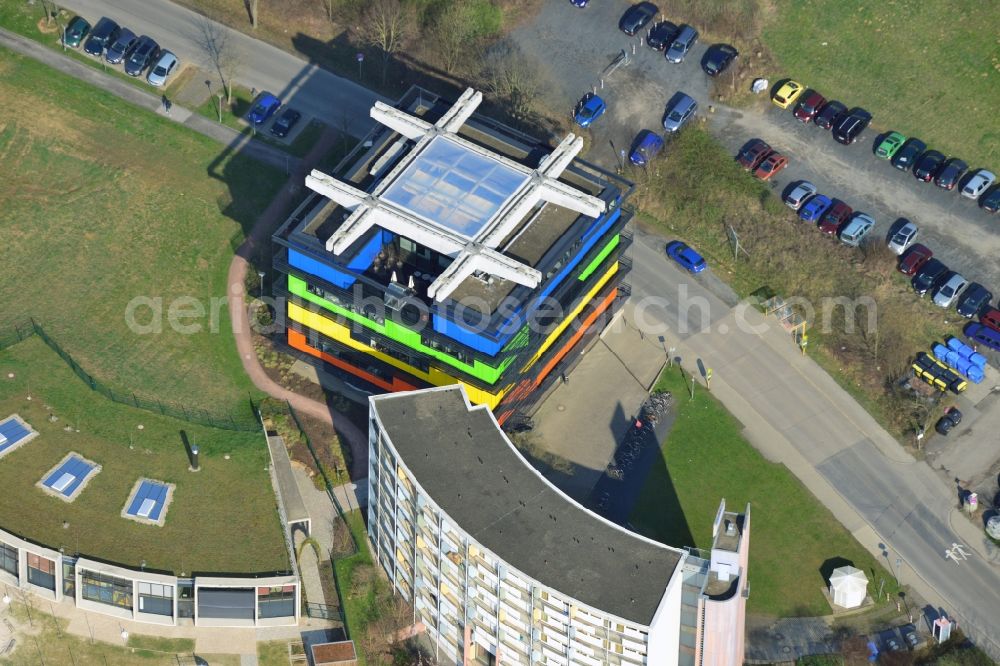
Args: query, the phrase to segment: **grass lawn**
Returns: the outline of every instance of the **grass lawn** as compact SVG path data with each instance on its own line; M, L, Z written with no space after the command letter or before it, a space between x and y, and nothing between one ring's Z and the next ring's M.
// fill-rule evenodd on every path
M112 386L162 399L219 411L241 408L252 385L244 374L233 343L228 312L224 303L226 274L232 253L230 240L249 228L285 179L282 172L238 156L227 156L217 144L153 113L139 110L108 94L7 50L0 55L0 96L7 100L7 111L0 119L0 158L7 167L0 185L0 200L6 201L0 219L5 231L6 260L0 271L0 302L5 304L1 320L34 317L93 375ZM154 308L160 309L159 332L138 332L125 321L129 303L137 298L150 299L134 313L139 324L156 324ZM203 317L174 319L180 326L170 325L171 306L176 315L203 308Z
M711 548L711 524L721 498L725 497L728 510L741 512L748 501L751 505L750 531L749 612L783 617L828 615L831 611L821 592L825 584L821 571L826 560L842 557L867 573L877 591L878 580L885 578L890 595L896 591L892 577L784 466L768 462L740 434L741 426L714 397L699 389L693 402L687 399L687 382L677 367L665 369L656 388L671 391L676 397L677 417L664 445L664 466L655 466L646 482L631 521L642 533L666 543ZM694 540L694 544L680 544L677 524L663 507L675 504L668 495L672 486Z
M16 412L41 434L0 460L0 525L9 531L54 548L137 567L144 559L148 568L176 572L262 572L287 570L289 565L275 502L266 467L269 461L263 435L205 428L114 403L91 390L36 336L0 352L0 419ZM69 451L74 451L103 467L71 504L47 494L33 485ZM164 527L145 525L119 517L136 480L141 476L176 484ZM200 446L201 472L189 472L183 438Z
M863 106L874 114L873 126L920 137L932 148L966 159L973 168L986 167L995 172L1000 166L1000 126L997 122L997 110L1000 106L1000 48L996 26L1000 24L1000 3L959 0L951 2L865 2L861 0L777 0L763 32L764 40L784 67L776 75L787 76L814 87L828 97Z

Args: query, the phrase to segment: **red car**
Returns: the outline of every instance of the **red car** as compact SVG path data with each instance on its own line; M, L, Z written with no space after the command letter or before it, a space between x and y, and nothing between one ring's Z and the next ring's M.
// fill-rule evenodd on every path
M903 274L909 276L915 275L933 256L933 252L926 246L918 243L913 245L903 254L899 263L898 270Z
M753 172L753 175L757 178L764 181L768 180L787 166L789 160L775 150L765 158Z
M760 139L756 139L751 142L740 152L736 158L738 162L745 170L750 171L755 170L761 163L765 159L775 151L764 141Z
M814 90L809 90L802 97L793 112L794 117L804 123L807 123L813 120L819 111L825 105L826 100L821 94Z
M853 213L852 208L842 201L837 200L827 211L821 218L818 224L820 231L825 234L833 236Z

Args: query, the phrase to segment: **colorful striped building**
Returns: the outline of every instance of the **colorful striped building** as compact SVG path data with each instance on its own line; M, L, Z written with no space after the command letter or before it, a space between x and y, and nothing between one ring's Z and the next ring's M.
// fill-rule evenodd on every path
M283 297L288 346L298 354L320 360L331 370L377 393L461 384L473 402L490 406L502 424L515 414L526 416L551 384L570 371L589 342L601 331L624 298L630 212L621 205L633 188L630 182L576 158L584 141L570 133L555 149L475 112L482 94L469 89L453 104L415 87L393 106L377 102L370 114L379 124L331 174L315 171L305 179L310 194L275 235L276 296Z

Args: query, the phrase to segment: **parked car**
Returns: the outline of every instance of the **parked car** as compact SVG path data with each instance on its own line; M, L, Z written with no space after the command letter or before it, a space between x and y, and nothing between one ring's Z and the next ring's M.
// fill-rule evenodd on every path
M120 28L116 22L106 17L102 17L94 27L84 44L84 50L87 54L100 57L104 54L104 50L117 38Z
M802 93L804 89L802 85L793 80L788 80L773 94L772 99L773 103L782 109L786 109L795 102Z
M754 139L744 147L737 156L737 161L745 170L750 171L756 169L759 165L773 150L770 145L761 139Z
M570 0L571 4L576 7L581 8L585 8L588 4L589 0Z
M945 156L937 150L929 150L923 154L915 164L913 172L915 177L922 182L930 182L940 169L945 160Z
M650 130L641 130L633 141L629 156L630 161L637 166L644 166L660 152L664 146L664 141L659 135Z
M872 119L871 114L859 107L855 107L839 120L837 124L833 127L833 138L838 142L845 145L853 144L868 125Z
M686 24L682 24L677 35L667 50L665 56L668 62L676 64L682 63L690 50L696 42L698 37L698 32L692 27Z
M665 113L663 124L665 131L669 133L673 133L679 130L690 118L697 110L697 103L694 99L682 92L677 92L668 103Z
M915 241L919 233L918 227L913 223L907 220L903 220L903 224L897 229L888 242L889 249L897 255L903 255L906 251Z
M890 131L882 140L879 144L876 150L876 156L879 158L889 160L894 156L906 141L906 137L902 134L896 131Z
M984 325L997 331L1000 332L1000 310L993 308L987 308L980 316L980 322Z
M988 309L993 298L993 294L981 284L973 281L961 294L956 304L956 310L962 316L970 319L974 317L978 317L981 313Z
M167 50L162 50L154 65L151 66L150 71L147 77L147 82L152 85L158 87L165 85L167 78L175 71L179 69L179 60L173 53Z
M898 270L903 274L909 276L913 276L933 257L933 253L927 246L918 243L910 246L908 250L904 252L900 259Z
M841 227L853 213L853 209L843 201L836 200L828 209L819 220L818 225L819 230L823 233L831 236L836 235L838 231Z
M648 24L659 12L658 8L653 4L649 2L641 2L628 8L619 21L619 28L626 34L630 36L634 35Z
M911 649L916 649L920 642L919 638L914 630L909 630L904 634L904 638L907 643Z
M707 266L704 258L687 244L680 241L675 241L667 244L666 251L668 256L678 263L682 267L692 273L698 273L703 271Z
M787 193L783 199L786 205L797 212L810 197L817 193L817 188L809 181L800 181L796 186Z
M64 30L63 35L63 43L70 48L77 48L90 31L91 27L90 23L81 16L77 15L72 18Z
M837 100L827 102L816 116L813 123L822 129L828 130L836 124L847 110L847 106Z
M893 637L888 637L886 640L886 645L889 651L893 652L897 652L901 650L901 648L897 640Z
M988 213L996 213L1000 208L1000 184L987 191L980 200L980 207Z
M824 97L818 92L814 90L809 90L801 96L799 101L793 112L794 117L802 122L807 123L813 120L826 101Z
M966 336L971 340L974 345L982 344L994 350L1000 351L1000 330L975 323L969 323L963 330Z
M955 188L969 167L963 160L956 158L951 158L943 165L937 174L934 181L937 186L949 191Z
M286 137L291 130L299 121L302 115L299 111L291 108L286 108L278 117L272 125L270 129L271 134L277 137L282 138Z
M891 160L891 164L896 168L900 170L908 170L917 162L920 157L927 149L927 145L921 140L914 138L909 138L898 150Z
M159 45L150 37L143 35L139 39L131 53L125 62L124 69L125 73L131 76L139 76L148 65L155 60L159 52Z
M962 417L962 413L955 407L950 407L945 412L943 416L936 422L935 430L943 436L947 436L952 429L961 423ZM916 637L913 633L907 635L907 640L911 646L915 646ZM913 636L912 640L909 636Z
M801 207L799 214L800 219L806 222L816 222L826 211L832 204L832 200L828 197L822 194L817 194Z
M859 212L854 214L854 216L840 232L840 238L841 242L850 247L857 247L875 226L875 220L868 214Z
M970 178L961 191L962 196L972 199L978 199L996 180L996 175L985 169L978 169Z
M788 166L788 159L776 151L766 157L753 172L754 177L764 181L770 180L776 174Z
M721 43L710 46L706 51L702 59L701 64L703 71L709 76L714 77L723 72L729 67L733 60L737 59L739 54L736 48L728 44Z
M965 290L968 285L967 280L959 273L952 271L937 286L933 294L933 301L936 305L946 308L950 307L961 293Z
M587 93L577 104L574 114L574 120L580 127L587 128L598 118L606 112L606 104L602 98L593 93Z
M105 58L109 64L118 64L128 57L138 41L138 36L133 32L126 28L121 28L115 40L106 48Z
M647 45L657 51L664 51L668 45L672 43L679 30L677 25L669 21L664 20L659 22L654 25L647 36Z
M269 92L263 91L257 97L247 115L246 119L251 123L258 126L266 122L278 109L281 105L281 101L276 96Z
M911 281L911 285L918 294L923 296L937 287L945 279L949 272L948 267L942 262L935 258L930 258L918 269Z

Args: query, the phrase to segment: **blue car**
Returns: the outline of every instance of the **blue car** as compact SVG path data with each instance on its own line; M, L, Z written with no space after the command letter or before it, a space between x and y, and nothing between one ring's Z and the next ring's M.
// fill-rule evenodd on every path
M653 159L664 147L664 141L659 135L652 131L648 130L642 130L636 137L633 142L629 157L630 161L637 166L645 166L649 160Z
M574 114L574 120L580 127L585 128L589 127L595 120L605 113L606 109L606 104L602 98L593 93L587 93L577 104Z
M686 244L680 241L675 241L667 245L666 249L667 255L679 264L683 268L692 273L699 273L705 270L707 266L705 259L698 253Z
M248 121L255 125L259 125L267 121L278 110L281 105L281 101L274 95L266 91L259 94L246 117Z
M572 5L582 8L587 6L589 0L570 0Z
M832 204L832 200L828 197L821 194L817 194L804 205L799 211L799 216L803 221L810 222L816 222L827 210Z

